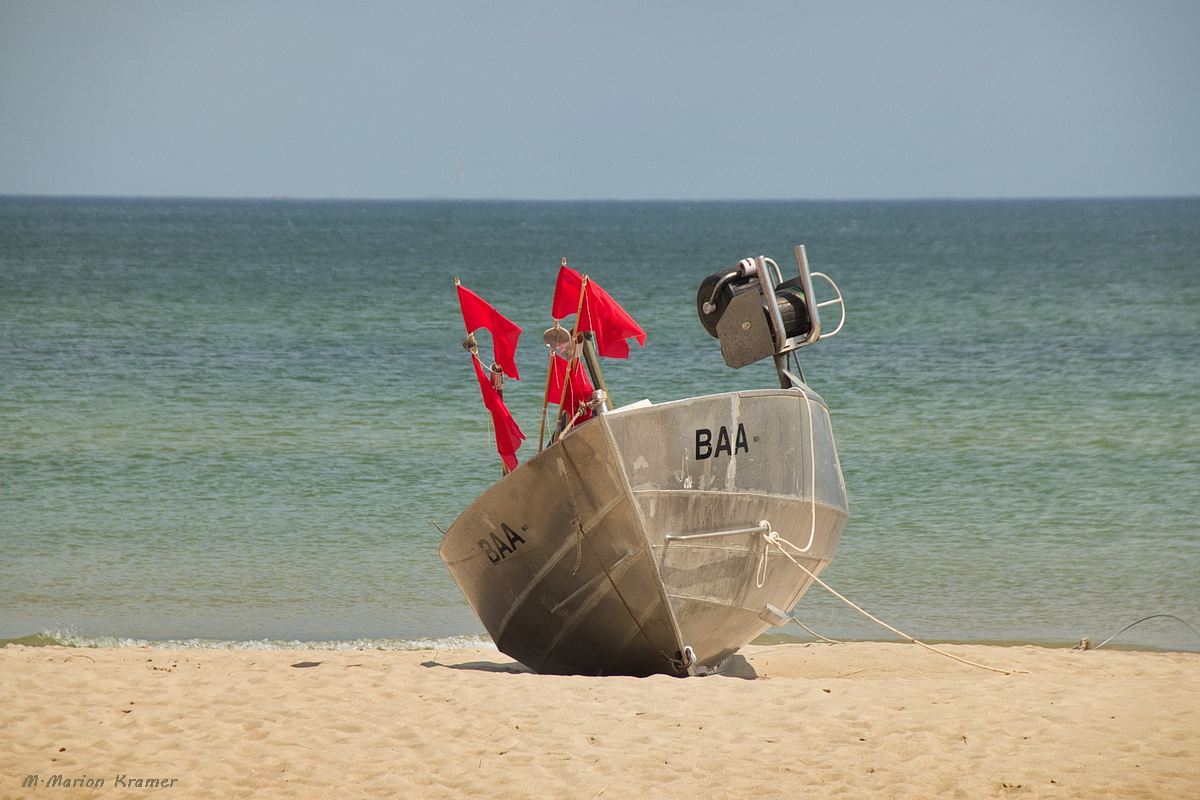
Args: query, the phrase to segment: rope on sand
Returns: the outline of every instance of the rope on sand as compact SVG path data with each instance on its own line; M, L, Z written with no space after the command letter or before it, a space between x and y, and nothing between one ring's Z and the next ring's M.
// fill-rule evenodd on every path
M800 551L800 549L787 540L780 537L776 531L772 530L762 534L767 542L776 546L781 553L817 583L837 598L869 619L890 631L911 642L938 654L970 666L1006 675L1013 674L1014 670L1006 670L985 665L962 658L922 642L886 623L866 611L832 588L790 554L784 545Z

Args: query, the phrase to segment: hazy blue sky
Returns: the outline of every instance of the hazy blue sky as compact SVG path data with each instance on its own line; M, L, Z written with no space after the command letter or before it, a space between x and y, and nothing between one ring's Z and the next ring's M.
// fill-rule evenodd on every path
M1200 194L1200 1L1075 2L775 2L672 2L609 0L590 2L326 1L0 0L0 193L411 198L894 198Z

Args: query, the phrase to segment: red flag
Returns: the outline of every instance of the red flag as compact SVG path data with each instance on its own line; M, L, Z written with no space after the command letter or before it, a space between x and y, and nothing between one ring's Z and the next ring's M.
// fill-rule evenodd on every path
M606 357L627 358L629 354L628 338L634 338L644 347L646 334L634 320L597 284L589 278L577 326L579 331L590 331L594 333L599 354ZM552 307L552 316L556 319L561 319L580 310L580 288L583 284L583 276L564 264L560 269Z
M552 318L557 319L562 319L577 312L579 305L579 294L582 283L582 276L576 271L566 266L565 258L557 279L552 308Z
M492 414L497 449L508 469L513 471L518 465L516 453L525 437L508 410L499 394L486 374L482 365L478 358L472 358L473 363L485 405Z
M546 402L557 405L562 398L562 409L570 414L574 415L580 405L586 402L595 390L586 370L580 362L576 361L574 367L569 370L570 374L568 379L568 361L555 353L552 363L552 372L547 391ZM564 399L562 390L565 382L567 386L567 391ZM588 412L584 417L590 417L592 412Z
M471 333L480 328L486 328L492 333L495 360L501 367L506 375L516 380L520 380L515 361L515 350L522 329L503 316L498 311L476 294L460 284L457 284L458 295L467 332Z

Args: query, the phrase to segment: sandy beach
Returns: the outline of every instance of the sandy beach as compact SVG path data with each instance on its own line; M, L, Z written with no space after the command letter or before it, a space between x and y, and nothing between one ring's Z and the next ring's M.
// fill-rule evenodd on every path
M987 797L1186 798L1200 795L1200 654L947 645L956 655L1013 672L1005 675L972 668L909 644L851 643L745 647L725 674L686 679L537 676L494 650L414 651L338 651L98 649L10 646L0 651L0 797L352 797L590 798L853 797Z

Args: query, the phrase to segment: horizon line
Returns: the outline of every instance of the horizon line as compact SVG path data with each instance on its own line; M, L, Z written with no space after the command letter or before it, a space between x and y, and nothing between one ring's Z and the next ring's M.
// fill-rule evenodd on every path
M1200 194L1033 195L938 195L924 196L802 197L782 198L778 197L640 198L586 197L566 198L491 197L417 196L404 197L362 196L224 195L50 193L0 192L0 199L81 199L131 200L222 201L289 202L351 202L514 203L770 203L957 202L1054 201L1180 200L1200 199Z

